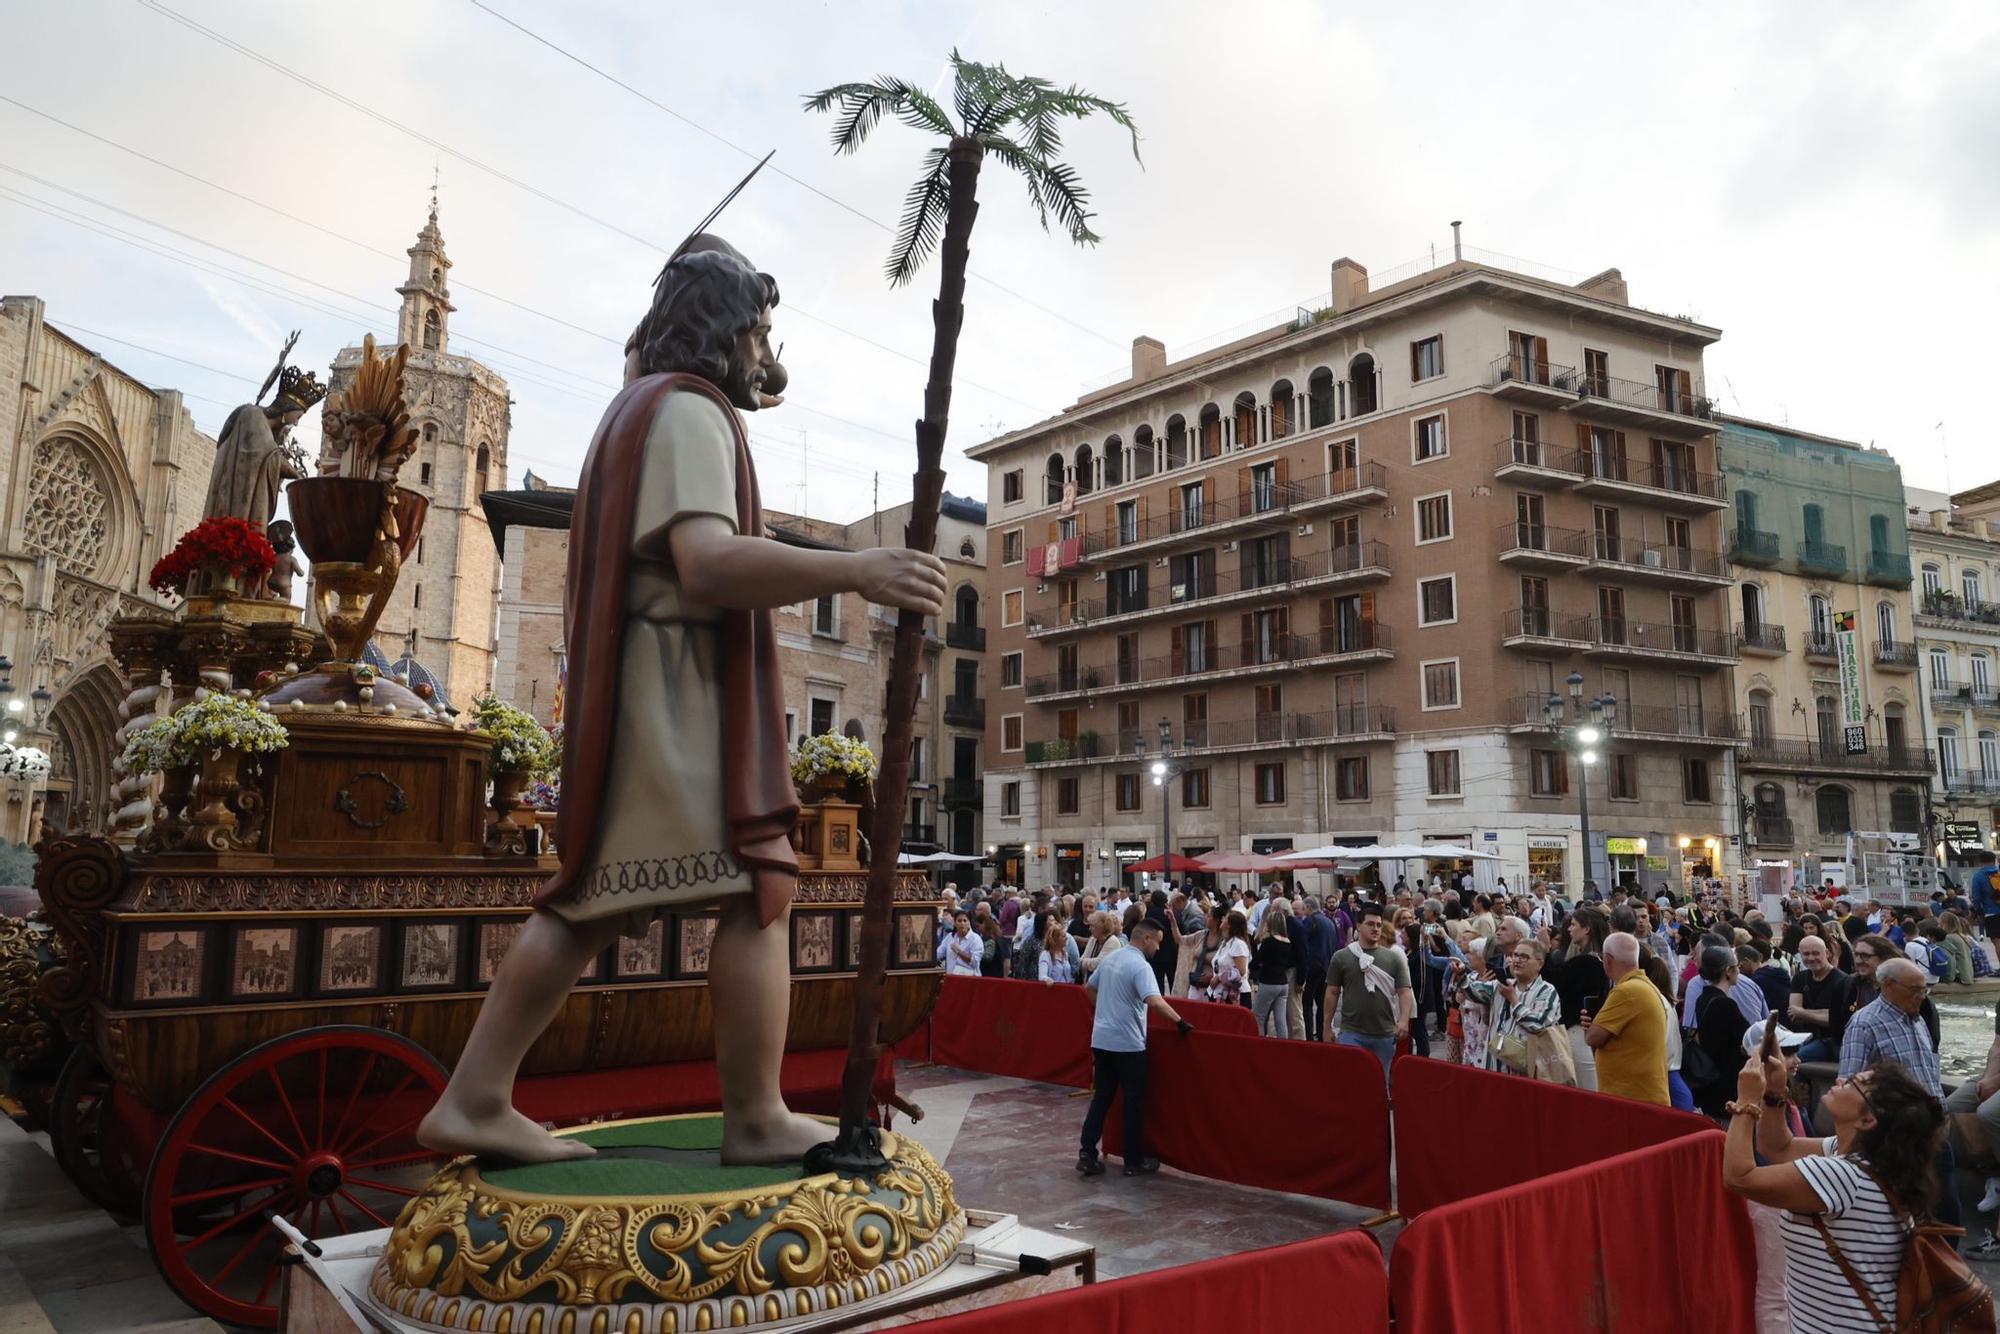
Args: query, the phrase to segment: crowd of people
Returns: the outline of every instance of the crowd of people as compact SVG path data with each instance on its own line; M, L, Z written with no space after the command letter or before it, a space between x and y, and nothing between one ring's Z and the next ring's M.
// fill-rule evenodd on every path
M1990 855L1961 898L1955 887L1909 907L1848 898L1833 885L1786 894L1775 917L1734 903L1712 883L1683 898L1621 886L1572 904L1535 881L1524 894L1463 884L1336 885L1326 900L1282 886L1235 885L1208 891L1172 884L1098 894L976 889L941 912L939 956L949 972L1091 986L1097 993L1097 1094L1086 1122L1079 1171L1098 1172L1097 1139L1113 1087L1126 1088L1127 1147L1149 1171L1135 1102L1144 1085L1144 1006L1158 1009L1186 1028L1169 997L1243 1004L1266 1036L1360 1047L1388 1068L1399 1051L1701 1113L1728 1127L1726 1183L1750 1200L1760 1246L1759 1314L1764 1330L1873 1328L1871 1312L1895 1322L1898 1277L1921 1222L1959 1223L1954 1157L1944 1132L1948 1113L1977 1122L1982 1159L2000 1146L2000 1013L1983 1075L1946 1094L1940 1073L1938 1016L1929 988L1997 972L1985 935L2000 943L2000 908ZM1837 1064L1837 1079L1815 1100L1799 1079L1801 1063ZM2000 1173L1986 1179L1980 1214L2000 1213ZM1967 1251L2000 1253L1990 1225Z

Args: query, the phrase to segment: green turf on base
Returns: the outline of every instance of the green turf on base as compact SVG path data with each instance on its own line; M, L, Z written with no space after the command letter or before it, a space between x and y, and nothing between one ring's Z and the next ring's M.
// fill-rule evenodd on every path
M501 1189L559 1196L635 1196L678 1195L760 1189L802 1179L802 1169L796 1165L724 1166L718 1161L723 1127L719 1116L662 1119L582 1129L567 1137L579 1139L601 1149L631 1146L647 1146L684 1152L690 1156L673 1162L638 1158L598 1158L506 1167L481 1167L482 1179Z

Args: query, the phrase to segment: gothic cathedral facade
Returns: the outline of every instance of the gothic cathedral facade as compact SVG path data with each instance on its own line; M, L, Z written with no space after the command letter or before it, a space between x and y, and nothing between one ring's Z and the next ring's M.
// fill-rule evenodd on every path
M480 362L449 352L451 304L447 278L450 268L434 199L427 222L408 252L411 264L400 294L397 337L412 349L405 375L405 396L422 437L417 453L402 469L401 483L431 501L422 536L378 625L374 642L388 660L413 659L453 707L463 710L493 683L502 566L478 499L484 491L506 489L510 404L507 381ZM330 388L336 392L349 383L361 353L358 346L344 349L333 363Z

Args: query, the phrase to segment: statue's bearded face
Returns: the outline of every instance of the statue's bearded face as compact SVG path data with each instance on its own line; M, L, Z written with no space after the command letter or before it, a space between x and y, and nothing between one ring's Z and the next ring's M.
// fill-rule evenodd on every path
M770 368L775 362L770 341L772 322L772 309L766 305L760 312L756 322L737 337L727 380L721 387L732 403L741 410L754 411L761 407L760 392Z

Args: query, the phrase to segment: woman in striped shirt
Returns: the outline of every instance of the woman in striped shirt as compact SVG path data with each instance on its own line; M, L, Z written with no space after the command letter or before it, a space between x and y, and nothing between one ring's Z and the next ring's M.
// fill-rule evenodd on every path
M1510 1036L1526 1043L1531 1036L1557 1026L1560 1033L1561 1001L1554 985L1541 976L1547 949L1535 940L1520 940L1509 956L1512 978L1468 983L1465 993L1480 1003L1490 1003L1497 994L1500 1003L1491 1020L1494 1040ZM1487 1068L1506 1071L1506 1064L1498 1059L1489 1061Z
M1914 1218L1928 1218L1939 1188L1933 1163L1945 1123L1941 1105L1899 1066L1881 1061L1836 1082L1823 1100L1836 1132L1828 1138L1793 1138L1782 1093L1766 1097L1767 1088L1784 1089L1790 1078L1783 1058L1746 1061L1738 1078L1738 1099L1728 1105L1729 1127L1723 1162L1725 1186L1755 1202L1785 1210L1780 1224L1786 1253L1786 1297L1793 1334L1899 1328L1897 1286Z

